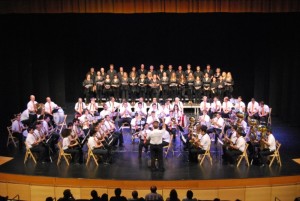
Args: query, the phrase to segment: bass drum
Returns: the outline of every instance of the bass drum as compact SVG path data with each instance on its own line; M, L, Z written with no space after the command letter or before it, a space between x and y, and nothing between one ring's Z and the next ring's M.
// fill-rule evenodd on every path
M58 109L56 113L53 113L53 119L55 123L55 124L59 124L63 123L64 119L64 112L61 108L59 109Z

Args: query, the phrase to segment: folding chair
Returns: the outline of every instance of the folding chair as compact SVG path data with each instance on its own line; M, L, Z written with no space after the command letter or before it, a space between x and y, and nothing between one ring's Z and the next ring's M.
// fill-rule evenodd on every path
M249 162L247 153L247 149L249 145L248 146L248 142L247 144L246 142L244 152L240 155L239 155L237 159L238 163L237 161L237 168L239 166L243 158L246 160L247 166L249 166Z
M28 142L24 142L26 147L26 151L24 159L24 165L28 159L29 158L31 157L36 165L36 162L37 164L35 157L31 151L28 144L26 143Z
M64 158L68 166L69 166L69 160L68 158L72 159L72 155L68 153L65 153L62 147L62 142L59 142L57 143L59 150L57 164L58 166L61 160L61 158Z
M7 127L8 134L7 145L7 146L11 143L13 143L14 147L17 147L17 142L15 140L17 139L13 136L12 131L12 127L11 126Z
M272 108L269 108L269 114L267 122L270 127L272 123L271 120L271 116Z
M66 127L67 127L66 121L67 117L67 115L64 115L64 119L62 123L57 124L57 126L56 130L57 130L60 135L61 133L63 128Z
M271 167L275 159L277 160L277 162L280 166L282 165L280 155L279 150L281 146L281 145L277 140L276 143L276 148L273 154L268 157L271 157L271 161L270 162L269 167Z
M200 164L201 166L203 162L205 158L205 157L209 157L208 158L210 161L211 166L212 164L212 159L210 151L210 144L204 154L199 154L198 156L198 160L200 160Z
M173 136L174 138L173 133L170 138L170 140L169 145L163 147L163 148L165 151L164 150L165 156L166 159L167 157L167 156L170 150L172 151L172 155L174 156L173 140Z
M91 157L93 158L96 165L98 166L97 156L95 155L89 145L90 144L86 144L88 145L88 149L87 158L86 164L87 166L89 162Z

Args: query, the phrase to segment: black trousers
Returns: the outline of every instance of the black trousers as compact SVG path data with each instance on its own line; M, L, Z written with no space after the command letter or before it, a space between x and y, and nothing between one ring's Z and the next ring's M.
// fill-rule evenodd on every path
M13 133L13 136L17 138L19 142L19 149L21 150L23 148L24 142L24 138L22 133L18 133L17 132Z
M195 88L195 99L196 103L200 103L201 102L201 98L202 90L201 89L197 89L197 91Z
M148 145L150 144L146 143L148 142L144 143L144 140L140 139L139 148L139 155L140 157L142 153L142 149L145 148L145 153L149 152L148 151Z
M189 161L193 162L197 162L198 154L204 154L205 152L206 151L198 147L190 147L189 152Z
M146 93L147 87L140 87L139 93L139 97L143 97L145 100L146 97Z
M81 148L77 147L79 148L73 147L75 148L69 148L63 151L66 153L70 153L72 156L72 162L77 163L79 163L80 159L80 154L82 154L82 153L79 149Z
M46 146L45 146L41 143L37 145L32 147L31 149L30 147L31 152L36 153L37 153L38 157L37 161L38 159L38 161L42 161L44 162L48 160L49 158L49 152Z
M261 163L266 165L267 160L267 156L270 155L271 155L275 152L274 151L270 151L270 149L263 149L263 150L259 152L259 155Z
M157 145L150 144L151 161L151 170L155 170L156 169L155 162L156 158L158 161L158 168L159 170L163 170L164 169L163 158L163 148L161 144Z
M34 126L34 125L37 120L37 114L29 113L29 126Z
M234 164L238 156L242 154L243 153L239 150L233 149L231 149L226 152L226 156L227 162L228 160L230 164Z
M93 150L92 152L96 155L102 155L104 162L109 162L109 161L111 158L111 152L108 150L101 147L102 148L97 148L93 149Z

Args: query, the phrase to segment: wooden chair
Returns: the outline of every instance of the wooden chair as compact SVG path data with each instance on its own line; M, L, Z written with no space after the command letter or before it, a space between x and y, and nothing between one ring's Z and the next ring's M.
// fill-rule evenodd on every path
M56 130L57 130L60 135L61 133L63 129L63 128L67 127L66 121L67 117L67 115L64 115L64 119L62 123L57 124L57 126Z
M31 151L28 144L26 143L28 142L24 142L26 147L26 151L24 159L24 165L28 159L29 158L31 157L36 165L37 162L36 159L32 152Z
M199 154L198 157L199 162L200 160L200 164L201 166L203 162L206 157L208 157L209 161L210 159L210 163L212 166L212 159L210 151L210 144L204 154Z
M237 161L237 166L238 168L243 158L246 160L247 166L249 166L249 162L247 152L248 146L249 146L247 142L245 145L245 147L244 152L240 155L238 156Z
M12 131L12 127L10 126L8 127L7 128L8 133L7 146L11 143L13 143L14 147L18 147L17 146L16 138L13 136Z
M267 122L267 123L270 127L272 123L271 120L271 116L272 108L269 108L269 114Z
M58 166L61 160L61 158L64 158L68 166L69 166L69 159L72 159L72 155L68 153L65 153L62 147L62 142L59 142L57 143L59 150L57 164Z
M170 150L172 151L172 155L174 156L173 141L173 136L174 138L173 133L170 138L170 140L169 145L163 147L163 150L166 150L164 151L165 155L165 158L167 158L167 156Z
M97 157L93 152L89 145L90 144L86 144L88 145L88 149L87 158L86 164L87 166L90 160L90 158L93 158L96 165L98 166L98 160L97 162L98 158Z
M277 140L276 142L276 149L273 154L269 156L271 160L269 164L269 167L271 167L275 159L276 159L278 164L281 166L282 166L280 155L279 150L281 146L281 145Z

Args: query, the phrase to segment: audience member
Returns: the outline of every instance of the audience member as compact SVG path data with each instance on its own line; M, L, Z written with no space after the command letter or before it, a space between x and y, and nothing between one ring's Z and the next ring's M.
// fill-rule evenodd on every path
M110 201L127 201L127 198L123 196L121 196L121 191L122 193L121 188L116 188L115 191L115 196L112 196L110 199Z
M177 191L174 189L173 188L170 192L170 197L165 200L167 201L180 201L178 197Z
M92 190L91 193L92 200L91 198L90 201L101 201L101 199L98 195L98 192L96 190Z
M151 193L150 193L145 196L145 200L148 201L154 201L158 200L159 201L163 201L163 199L162 195L159 194L155 191L157 191L157 187L155 186L151 186L150 189Z
M193 192L190 190L188 190L186 194L186 198L185 198L181 201L197 201L197 199L195 198L193 198Z
M65 190L64 190L63 194L63 198L59 198L58 201L75 201L75 199L72 194L70 190L71 189L67 189Z
M135 189L133 192L132 190L132 198L128 199L130 201L138 201L138 193Z
M101 201L108 201L108 194L104 193L103 193L101 197Z
M47 197L46 200L47 201L53 201L55 200L51 197Z

